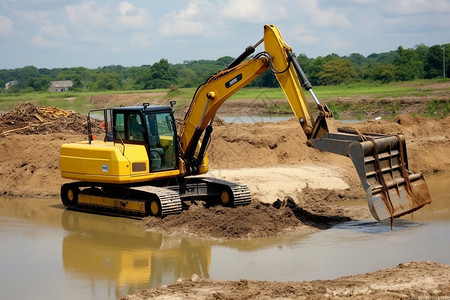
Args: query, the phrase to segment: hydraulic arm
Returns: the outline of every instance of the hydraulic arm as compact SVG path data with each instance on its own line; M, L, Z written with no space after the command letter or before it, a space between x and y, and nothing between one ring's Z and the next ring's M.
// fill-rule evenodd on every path
M338 129L334 121L332 113L325 104L321 104L314 93L311 85L291 49L284 41L278 29L272 25L265 25L264 30L264 38L253 46L249 46L242 54L223 70L212 76L197 89L179 132L181 147L181 156L188 174L196 174L204 158L212 130L212 121L218 109L228 98L269 69L275 74L295 115L308 139L307 145L320 150L347 156L352 160L366 192L370 211L375 219L380 220L398 217L416 210L431 201L427 186L421 173L415 174L409 171L404 135L388 135L370 134ZM318 117L314 121L303 91L302 87L311 93L318 110ZM265 50L246 60L263 41Z

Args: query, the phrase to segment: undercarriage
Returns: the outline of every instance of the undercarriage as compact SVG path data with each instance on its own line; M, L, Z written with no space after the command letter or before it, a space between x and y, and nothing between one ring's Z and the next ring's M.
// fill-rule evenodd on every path
M168 215L180 213L197 200L205 201L209 205L219 204L224 206L233 207L250 204L251 200L251 194L247 185L206 177L188 177L163 180L141 185L116 185L87 182L75 182L64 184L61 188L61 199L64 205L71 209L98 212L108 214L135 217L155 216L163 218Z

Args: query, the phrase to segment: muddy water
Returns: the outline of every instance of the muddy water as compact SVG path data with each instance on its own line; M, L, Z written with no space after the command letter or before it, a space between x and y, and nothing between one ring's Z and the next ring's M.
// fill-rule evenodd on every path
M371 220L345 223L331 229L302 236L227 242L220 244L176 237L169 237L143 230L136 220L89 214L64 210L57 199L0 199L0 298L67 299L115 299L138 290L172 283L181 277L188 277L195 273L205 278L237 280L241 278L265 280L294 281L335 278L339 276L370 272L414 260L428 260L450 264L450 207L449 203L450 185L450 172L427 177L433 200L432 204L415 213L414 218L408 217L395 221L393 233L388 223L378 223Z

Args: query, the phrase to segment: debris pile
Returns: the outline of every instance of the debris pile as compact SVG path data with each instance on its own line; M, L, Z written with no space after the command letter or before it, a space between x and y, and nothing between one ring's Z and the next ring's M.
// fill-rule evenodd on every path
M13 110L0 116L0 136L5 136L12 133L29 135L30 134L45 134L63 132L73 132L87 134L87 120L85 115L60 109L55 107L42 107L29 102L27 102L18 106ZM93 132L98 133L102 131L99 126L100 122L94 119Z

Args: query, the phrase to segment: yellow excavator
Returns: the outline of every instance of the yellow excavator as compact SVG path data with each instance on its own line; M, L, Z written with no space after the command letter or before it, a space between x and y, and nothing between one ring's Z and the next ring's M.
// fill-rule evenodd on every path
M173 113L173 105L155 106L145 103L141 106L133 106L91 111L88 115L89 141L62 145L60 151L60 168L62 177L76 181L64 184L61 188L62 203L69 208L113 213L122 215L143 216L151 215L160 217L180 213L190 200L202 199L231 207L250 204L252 195L247 185L201 176L208 171L207 148L210 142L213 122L216 112L227 99L269 69L275 74L307 139L307 145L320 150L347 156L352 160L366 192L370 211L376 220L392 219L412 212L431 202L429 191L421 173L415 174L409 171L404 135L381 135L337 128L331 111L317 99L308 80L291 49L284 41L277 27L273 25L264 25L264 38L248 48L224 69L211 76L196 90L189 108L178 130ZM105 129L104 141L93 141L91 113L103 114ZM310 92L318 109L318 117L314 120L301 87ZM264 42L264 51L254 54L256 48Z

